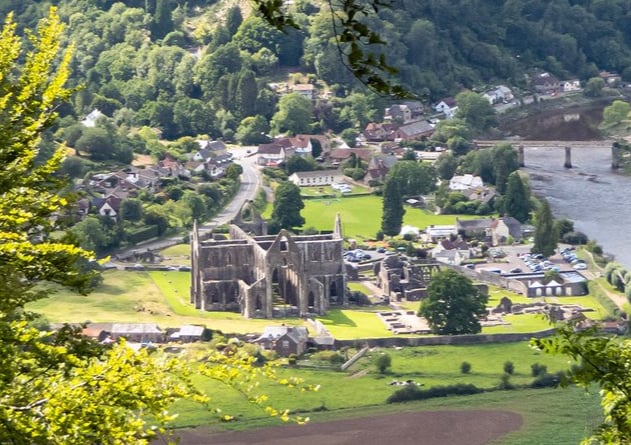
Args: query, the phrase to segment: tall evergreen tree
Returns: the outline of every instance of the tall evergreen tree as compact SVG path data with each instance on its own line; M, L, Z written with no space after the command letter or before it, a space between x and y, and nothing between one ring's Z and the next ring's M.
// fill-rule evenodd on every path
M254 116L256 113L256 99L258 95L258 90L254 73L250 70L243 70L239 75L236 91L235 104L235 114L241 119L250 116Z
M536 216L536 220L534 241L534 245L532 249L533 253L541 254L547 257L553 255L557 245L558 239L558 235L549 205L546 200L542 200Z
M241 10L239 6L235 5L228 10L226 17L226 22L225 26L231 36L234 36L242 22L243 22L243 18Z
M523 223L529 219L530 204L530 200L527 189L524 184L520 174L517 171L509 174L507 186L504 198L504 212L509 216L511 216Z
M156 0L151 29L152 35L154 39L160 39L173 30L173 26L174 26L171 14L171 6L169 0Z
M394 236L400 233L405 212L403 205L403 199L399 185L399 181L392 177L391 177L386 180L384 187L383 208L381 229L383 233L390 236Z

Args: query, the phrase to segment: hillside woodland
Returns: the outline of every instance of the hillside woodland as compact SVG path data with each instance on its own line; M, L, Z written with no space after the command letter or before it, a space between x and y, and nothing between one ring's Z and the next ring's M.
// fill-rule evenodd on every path
M261 134L278 133L287 129L280 117L273 119L278 110L277 96L269 86L272 81L287 80L288 71L296 82L316 83L330 94L313 105L308 131L331 130L338 132L349 127L363 127L383 110L383 99L367 91L340 62L328 5L298 0L290 8L300 29L288 28L285 33L272 28L252 13L250 2L151 0L116 2L104 0L0 1L0 17L13 10L19 27L33 27L54 2L67 26L66 41L75 45L71 81L79 89L72 104L61 111L60 136L73 146L82 135L75 123L96 107L112 120L106 131L122 130L127 140L102 157L129 159L128 150L158 152L161 148L143 134L131 136L125 129L147 126L160 129L162 138L171 139L202 134L233 141L237 133L244 142L261 143ZM555 1L393 0L392 6L365 20L387 43L375 50L386 50L388 64L399 69L398 80L410 91L433 102L456 93L465 88L482 90L485 86L499 81L518 91L538 69L560 77L587 80L603 69L620 73L624 80L631 80L631 1Z

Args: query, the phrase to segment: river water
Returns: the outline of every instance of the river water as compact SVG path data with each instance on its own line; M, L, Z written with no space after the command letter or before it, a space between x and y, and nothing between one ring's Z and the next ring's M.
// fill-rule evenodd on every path
M525 148L525 172L529 173L532 190L535 194L547 198L555 217L573 219L576 230L582 231L601 245L605 252L614 255L616 260L631 269L631 232L628 228L631 220L631 177L619 174L611 170L611 150L601 148L573 147L572 152L572 169L564 169L565 153L563 148L553 149ZM594 140L600 137L597 128L602 116L602 106L589 109L561 111L551 115L528 118L511 125L511 131L525 139L550 140Z

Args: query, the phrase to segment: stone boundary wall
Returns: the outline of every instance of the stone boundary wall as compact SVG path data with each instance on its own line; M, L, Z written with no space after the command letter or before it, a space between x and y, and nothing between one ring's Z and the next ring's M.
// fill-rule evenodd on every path
M530 340L532 338L542 338L550 336L556 332L555 327L547 330L531 333L491 334L480 334L449 336L419 337L395 337L364 339L360 340L370 347L398 347L421 346L446 345L468 345L498 343L505 343ZM336 348L355 345L358 340L342 340L336 339L335 344Z
M343 364L342 364L340 368L343 372L344 371L353 364L366 354L370 348L367 346L363 348L347 361ZM337 339L336 341L336 346L337 344Z

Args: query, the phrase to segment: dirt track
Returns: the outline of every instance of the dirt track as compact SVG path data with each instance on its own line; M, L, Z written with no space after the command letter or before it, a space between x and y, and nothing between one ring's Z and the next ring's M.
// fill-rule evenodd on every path
M505 411L433 411L396 414L308 424L304 426L288 425L244 432L210 433L200 429L182 431L178 432L182 445L248 445L252 444L269 445L454 445L483 445L509 432L520 429L523 420L519 414Z

